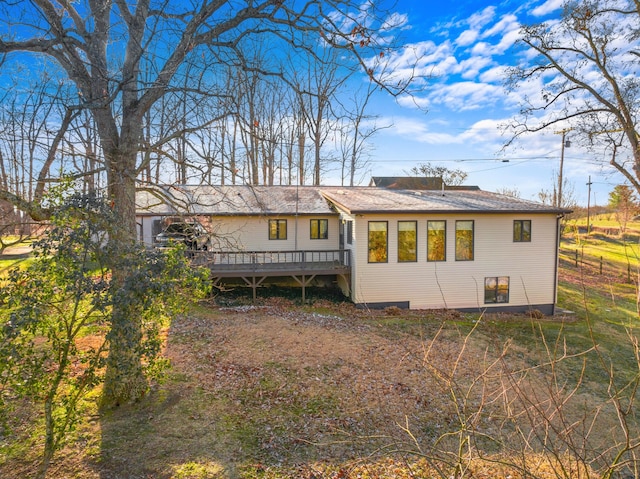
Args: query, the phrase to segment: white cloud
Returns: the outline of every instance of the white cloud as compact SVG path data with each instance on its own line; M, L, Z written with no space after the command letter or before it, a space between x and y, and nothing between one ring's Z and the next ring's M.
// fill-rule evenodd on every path
M492 63L491 57L476 56L467 59L460 62L458 70L463 78L468 79L472 79L478 76L480 71Z
M485 83L501 83L505 80L507 73L508 66L500 65L501 66L496 66L485 71L479 76L479 80Z
M397 135L412 139L410 140L433 145L444 145L458 142L455 136L447 133L430 131L425 120L419 120L406 117L401 118L395 118L391 128L391 132Z
M493 47L490 43L486 42L477 42L471 49L471 53L474 55L491 55L493 51Z
M479 36L479 32L476 30L466 30L459 35L456 39L454 43L460 46L467 46L473 44Z
M457 45L462 47L472 45L478 38L481 34L481 29L491 22L495 16L495 6L490 6L481 11L470 16L467 22L470 28L462 32L456 39L454 43ZM485 36L487 35L483 34L481 35Z
M541 5L533 9L530 13L534 16L543 16L555 11L561 8L565 0L547 0Z
M495 14L496 6L489 6L484 9L470 16L468 22L470 26L474 29L479 29L487 24L494 18Z
M430 100L425 97L414 96L408 95L404 95L397 98L397 102L399 106L414 109L418 109L427 110L430 108L431 104Z
M483 32L482 36L485 38L496 35L500 35L513 30L519 30L520 24L516 16L511 14L503 15L500 20L487 30Z
M437 44L431 41L425 41L407 45L403 49L386 55L382 58L376 57L369 59L367 66L374 69L388 81L405 81L411 78L422 78L441 77L454 72L457 68L457 59L452 55L453 50L449 42Z
M503 98L504 94L503 89L490 84L478 83L468 81L466 82L458 82L454 84L444 85L434 88L430 96L432 103L443 105L454 111L467 111L485 108L489 105L493 106Z
M381 31L384 32L391 31L399 28L401 29L407 27L409 22L407 14L402 14L394 12L385 19L380 28Z

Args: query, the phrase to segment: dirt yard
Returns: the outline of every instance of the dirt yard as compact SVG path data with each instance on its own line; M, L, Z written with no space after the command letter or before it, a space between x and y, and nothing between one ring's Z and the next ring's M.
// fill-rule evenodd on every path
M477 411L488 409L479 391L490 383L483 380L472 386L496 352L489 335L480 334L465 347L464 336L475 321L454 312L361 311L350 305L317 300L312 306L298 306L286 299L262 299L257 305L203 306L191 315L174 321L167 333L166 353L173 365L166 382L155 385L144 401L100 415L95 414L79 430L76 439L55 460L49 477L88 479L190 479L251 477L276 478L345 478L420 477L421 456L443 432L459 428L461 419L472 419ZM23 462L0 464L0 477L28 477L35 469L35 457L29 453ZM478 421L474 427L490 435L495 425Z

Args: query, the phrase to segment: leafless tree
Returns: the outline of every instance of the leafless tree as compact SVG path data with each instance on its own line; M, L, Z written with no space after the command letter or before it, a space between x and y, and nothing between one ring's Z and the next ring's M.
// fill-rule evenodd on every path
M497 193L516 198L520 198L521 197L521 193L517 187L501 187L496 190Z
M417 177L428 177L441 178L445 185L450 186L458 186L463 184L468 175L465 171L458 169L451 169L444 166L437 165L433 165L430 163L425 163L412 167L408 173Z
M293 81L300 99L301 111L304 116L306 129L313 148L313 185L319 185L321 181L321 175L323 160L323 147L330 134L336 132L336 123L339 115L336 111L336 96L348 77L340 68L337 58L337 51L327 48L323 50L321 58L311 57L306 57L306 67L299 70Z
M527 62L510 72L509 87L515 89L528 85L541 94L523 97L522 115L512 122L516 136L551 129L573 129L573 138L581 138L584 144L608 153L609 163L619 172L640 192L640 132L638 125L640 106L639 70L640 62L640 3L634 0L596 0L578 1L565 1L562 16L558 21L522 26L520 44L535 55L533 62Z
M562 204L558 205L558 189L555 181L551 180L553 187L551 190L543 189L537 193L539 201L546 205L556 206L569 209L574 207L578 204L575 193L575 186L566 176L563 180L563 193L561 203Z
M345 116L342 118L340 130L341 168L341 184L344 185L348 177L348 186L354 186L357 172L361 171L367 167L367 149L369 139L385 126L378 126L375 122L375 118L367 114L367 107L378 86L372 82L367 82L364 86L352 93L346 101L341 103Z
M23 225L20 229L22 233L28 233L28 215L37 220L42 219L44 215L43 209L33 201L44 194L57 171L63 171L75 160L73 155L66 159L62 152L65 147L72 149L72 144L78 141L78 137L70 132L72 123L79 113L67 108L68 90L45 73L40 78L40 82L32 85L27 82L21 82L17 79L7 87L0 110L0 154L2 158L2 189L0 189L0 201L6 202L7 211L13 208L20 212L14 218L21 217ZM64 139L68 133L71 138Z
M269 42L315 57L320 42L342 49L354 63L365 66L365 57L375 58L375 29L384 23L385 13L377 5L348 1L339 3L309 0L293 4L279 0L260 0L240 6L230 0L185 2L105 0L32 0L21 2L6 2L0 5L1 30L0 53L4 58L0 75L16 75L15 65L41 61L71 94L58 102L57 122L45 164L59 152L60 139L79 110L89 112L95 126L106 173L106 194L118 217L118 227L109 238L114 244L127 245L136 240L135 201L136 183L142 171L147 170L155 155L139 155L145 140L145 121L153 117L152 112L175 92L184 89L186 72L198 79L197 87L183 98L190 103L185 110L191 112L201 93L215 89L219 69L231 65L239 69L246 67L242 50L251 41ZM147 387L136 346L141 333L125 309L115 308L112 315L104 397L105 404L122 402L140 397ZM41 202L43 189L36 188L31 199L5 190L0 196L36 218L47 217ZM175 129L152 141L149 147L156 152L185 133ZM128 274L125 266L113 271L116 281L125 281ZM405 85L396 86L401 91Z
M431 438L417 433L418 425L409 421L400 428L411 440L413 453L423 456L441 478L464 478L479 470L484 475L512 475L539 479L551 477L568 479L589 478L637 477L640 470L640 429L635 412L639 381L638 374L623 374L617 368L611 353L599 345L595 324L587 317L585 323L593 345L572 349L567 338L573 333L560 326L554 339L536 319L532 311L531 331L535 360L523 361L516 344L483 337L481 324L490 320L486 315L479 318L469 332L458 337L456 352L443 361L438 350L448 346L442 330L426 342L422 356L418 358L443 399L439 405L443 418ZM640 366L637 336L629 328L624 352L633 356L626 359ZM596 385L589 376L598 378ZM483 352L478 344L486 345Z

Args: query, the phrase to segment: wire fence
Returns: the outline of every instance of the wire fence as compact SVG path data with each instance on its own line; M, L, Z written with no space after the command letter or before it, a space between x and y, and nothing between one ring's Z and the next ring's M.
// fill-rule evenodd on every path
M585 252L585 247L577 245L573 247L562 247L560 250L560 260L562 265L574 268L579 268L586 274L593 276L606 276L618 278L628 283L635 283L638 279L640 272L640 258L638 255L638 246L634 245L629 247L625 254L620 254L616 260L601 255Z

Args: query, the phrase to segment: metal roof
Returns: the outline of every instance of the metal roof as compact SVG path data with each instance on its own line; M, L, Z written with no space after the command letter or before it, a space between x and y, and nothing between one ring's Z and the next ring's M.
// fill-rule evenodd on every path
M307 186L210 186L178 185L159 188L144 189L136 193L137 213L145 215L202 215L239 216L280 215L335 215L319 188Z
M179 185L138 191L136 196L137 214L158 216L175 215L252 216L269 215L332 215L336 214L330 203L351 214L380 213L550 213L563 214L571 211L500 194L479 190L403 190L372 187L279 186L205 186Z
M355 214L376 213L428 213L432 212L443 213L501 213L568 213L569 210L554 207L495 193L479 190L446 190L442 191L426 190L393 190L381 188L369 187L332 188L322 187L322 193L334 204L349 213Z

